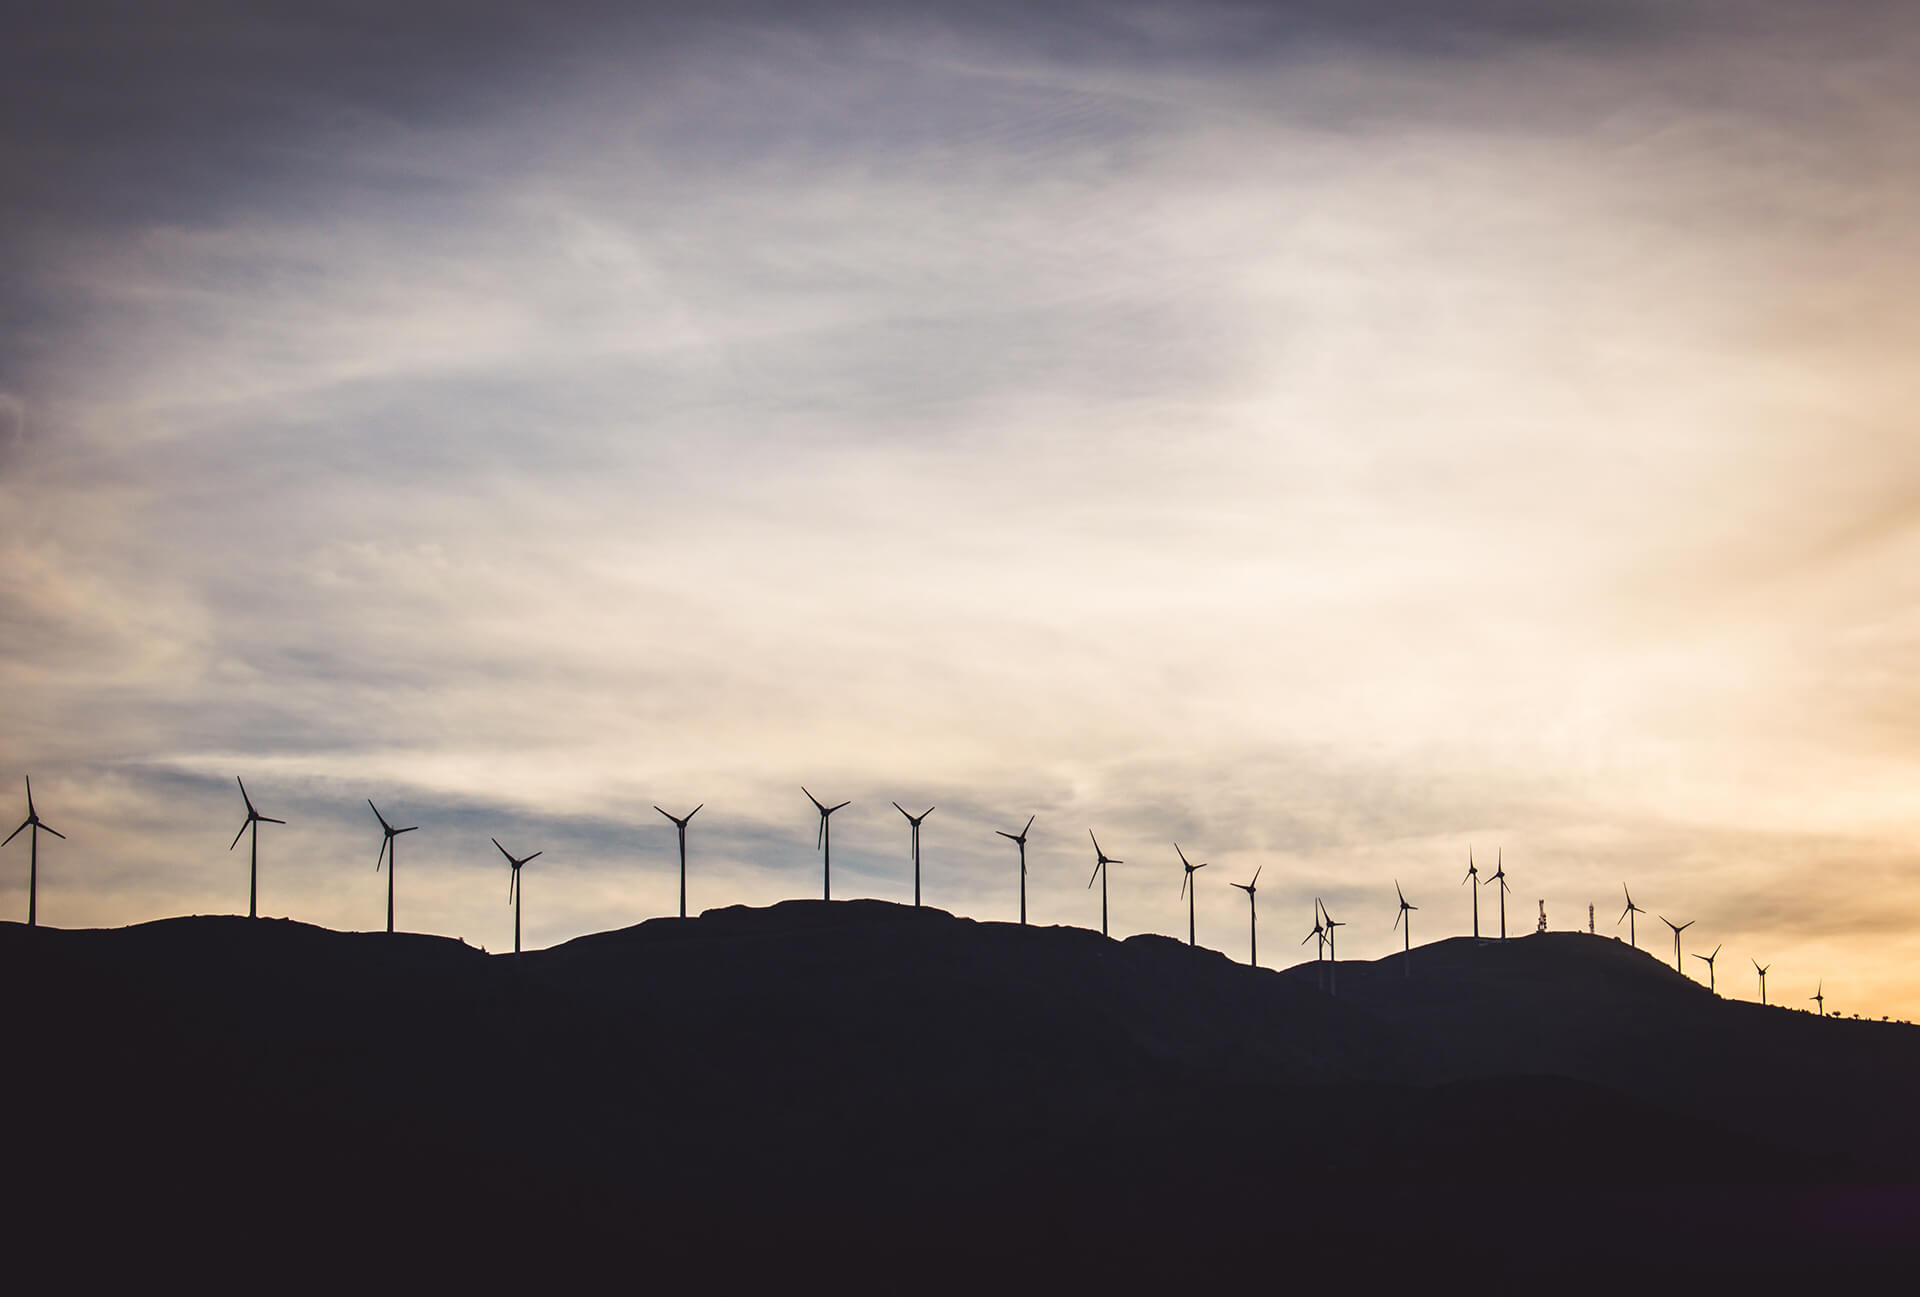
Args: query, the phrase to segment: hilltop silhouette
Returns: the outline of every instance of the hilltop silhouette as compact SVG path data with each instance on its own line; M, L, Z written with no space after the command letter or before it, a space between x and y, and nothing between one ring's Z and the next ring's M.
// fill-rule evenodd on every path
M1665 1265L1716 1273L1875 1268L1899 1256L1919 1217L1920 1137L1909 1098L1920 1075L1920 1029L1836 1020L1720 999L1624 944L1579 933L1443 942L1373 963L1341 961L1338 998L1318 990L1314 964L1269 972L1157 935L1112 942L1086 930L983 923L888 903L799 901L651 921L517 956L490 956L449 938L332 932L288 921L182 917L120 930L62 931L0 923L0 971L14 989L5 1111L31 1115L14 1157L19 1236L138 1255L405 1265L442 1278L624 1266L638 1279L748 1279L817 1271L841 1282L925 1289L995 1280L1160 1282L1250 1273L1356 1279L1466 1265L1483 1274Z

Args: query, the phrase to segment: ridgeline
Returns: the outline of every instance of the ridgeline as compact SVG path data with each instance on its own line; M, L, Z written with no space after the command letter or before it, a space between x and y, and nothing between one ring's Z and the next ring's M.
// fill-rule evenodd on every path
M10 1042L0 1095L25 1132L8 1144L16 1249L73 1277L112 1259L192 1257L201 1265L341 1266L342 1272L543 1280L621 1265L638 1281L746 1283L781 1275L915 1291L1001 1281L1136 1284L1248 1275L1282 1281L1454 1273L1587 1279L1606 1274L1874 1271L1904 1257L1920 1224L1920 1028L1835 1019L1717 998L1642 951L1584 933L1441 942L1377 962L1341 961L1331 996L1323 964L1261 971L1156 935L1112 942L1088 930L985 923L879 902L795 902L650 922L511 957L424 935L339 933L282 920L182 917L118 930L64 931L0 923Z

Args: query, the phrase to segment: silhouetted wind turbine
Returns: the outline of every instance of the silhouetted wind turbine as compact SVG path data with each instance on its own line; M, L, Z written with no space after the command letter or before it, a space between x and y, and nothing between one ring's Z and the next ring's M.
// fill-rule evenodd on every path
M1477 868L1473 860L1472 852L1470 846L1470 854L1469 867L1463 879L1463 884L1472 884L1471 888L1473 903L1473 927L1472 934L1475 939L1479 939L1478 908L1478 879Z
M1189 947L1196 946L1195 935L1194 907L1197 888L1191 885L1192 876L1198 869L1206 867L1206 862L1197 865L1189 863L1176 842L1176 850L1184 869L1181 889L1182 893L1189 901Z
M1818 983L1815 997L1809 997L1811 1001L1816 1002L1819 1016L1824 1017L1823 979Z
M236 776L246 806L247 816L230 847L230 851L234 849L242 836L252 829L252 839L250 847L250 881L249 918L257 917L257 844L258 824L264 822L285 825L286 821L260 815L252 804L241 780Z
M1630 934L1630 944L1637 950L1637 941L1633 916L1645 911L1632 902L1630 894L1623 881L1623 891L1626 901L1626 906L1620 918L1629 922Z
M1320 905L1321 914L1326 926L1328 955L1328 984L1330 995L1337 992L1337 953L1336 930L1338 926L1346 926L1343 921L1334 921L1322 902Z
M1108 935L1108 889L1107 885L1108 865L1125 862L1123 860L1107 857L1099 846L1097 839L1090 829L1090 837L1096 850L1097 863L1088 885L1090 889L1095 878L1101 882L1102 904L1102 935Z
M1024 855L1027 836L1035 817L1030 815L1029 820L1018 835L999 830L995 833L1016 843L1019 849L1020 875L1019 888L1020 908L1020 923L1023 927L1027 923L1026 912L1026 887L1027 869Z
M1696 954L1692 957L1700 959L1707 964L1709 971L1709 982L1710 992L1715 992L1714 967L1714 962L1722 946L1717 945L1715 949L1711 954L1705 955Z
M1315 925L1302 940L1302 945L1311 940L1318 940L1316 952L1316 961L1325 960L1325 951L1326 931L1322 923L1318 898L1315 898Z
M1760 1001L1764 1007L1766 1003L1765 979L1769 966L1759 966L1756 959L1752 961L1759 977Z
M676 817L665 811L656 804L654 808L675 825L677 834L680 870L679 885L679 917L683 918L687 917L686 883L686 833L689 822L705 804L698 805L684 817Z
M1506 939L1504 902L1506 894L1511 890L1504 876L1503 859L1503 848L1497 855L1496 873L1487 879L1487 885L1497 885L1499 889L1500 911L1500 938L1503 943Z
M391 934L394 930L394 840L401 834L416 830L418 826L396 829L387 822L369 798L369 805L383 829L384 837L380 852L376 859L376 871L380 871L382 860L386 863L389 883L387 899L387 912L386 931Z
M1250 905L1250 966L1257 966L1257 906L1256 902L1257 880L1263 866L1256 867L1256 873L1248 884L1230 884L1248 893Z
M1696 921L1689 921L1685 924L1675 925L1663 916L1659 916L1663 922L1673 929L1675 948L1676 970L1683 972L1682 963L1680 933L1686 928L1691 926Z
M819 826L816 842L816 849L823 850L823 899L830 900L830 815L851 803L847 801L831 807L825 806L807 790L803 787L803 791L819 811Z
M509 901L514 907L514 951L517 955L521 949L521 891L518 886L521 867L543 853L538 851L524 858L515 858L496 839L490 839L511 866Z
M937 808L930 807L917 818L906 811L896 802L891 803L907 818L911 828L911 850L914 875L914 905L918 908L921 904L920 839L921 822Z
M1395 880L1399 908L1394 927L1400 927L1404 922L1403 945L1403 966L1406 971L1406 975L1410 976L1410 924L1409 913L1419 908L1406 901L1397 881Z
M65 841L64 835L42 822L37 815L31 792L30 776L26 778L28 817L0 845L9 843L22 832L30 829L30 874L28 927L37 926L37 834L43 830Z

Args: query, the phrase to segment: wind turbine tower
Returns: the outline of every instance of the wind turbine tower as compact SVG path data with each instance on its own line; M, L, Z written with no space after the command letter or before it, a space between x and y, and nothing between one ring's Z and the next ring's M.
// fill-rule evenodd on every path
M1511 889L1505 878L1503 864L1503 850L1497 854L1496 873L1487 879L1487 885L1497 885L1500 905L1500 939L1503 943L1507 939L1505 921L1505 898Z
M260 815L252 804L241 780L236 776L246 806L247 816L230 847L230 852L236 847L240 837L252 830L252 838L250 848L250 879L249 918L257 917L257 853L258 825L264 822L284 825L286 821Z
M26 778L28 817L0 845L8 844L23 831L30 831L30 871L28 927L37 926L37 834L43 830L65 841L64 835L47 825L38 817L32 797L30 777Z
M1231 885L1248 893L1250 905L1250 966L1257 967L1257 909L1256 900L1257 880L1263 866L1257 868L1253 879L1247 884L1232 883Z
M1197 865L1189 863L1176 842L1176 850L1184 869L1181 889L1182 893L1189 901L1189 940L1190 948L1196 945L1195 938L1194 900L1198 888L1192 885L1193 874L1199 869L1206 867L1206 862Z
M1659 916L1673 931L1675 943L1675 966L1677 971L1682 971L1684 977L1683 963L1681 952L1681 939L1680 934L1688 927L1692 926L1695 921L1689 921L1684 924L1676 925L1663 916Z
M1759 984L1760 1002L1763 1006L1767 1003L1766 999L1765 978L1770 966L1759 966L1756 959L1752 961L1759 977Z
M1410 922L1409 913L1419 908L1407 902L1396 879L1395 881L1396 892L1399 907L1394 927L1404 927L1403 938L1403 967L1406 976L1410 976Z
M1623 882L1623 893L1627 904L1620 918L1629 922L1630 936L1630 944L1637 950L1637 936L1635 931L1634 916L1645 911L1633 902L1629 891Z
M1035 817L1031 814L1029 819L1018 835L996 830L998 835L1013 841L1019 849L1019 923L1024 927L1027 922L1026 888L1027 870L1025 859L1025 849L1028 834Z
M524 858L515 858L495 839L490 839L496 847L507 860L511 868L509 901L514 907L514 954L519 954L521 950L521 890L518 886L521 867L543 853L538 851Z
M1472 935L1476 940L1480 937L1478 915L1478 891L1479 883L1477 870L1470 847L1469 867L1462 881L1463 885L1471 883L1472 901L1472 914L1473 920Z
M1097 859L1095 869L1088 885L1090 889L1096 877L1101 883L1102 917L1102 936L1108 935L1108 892L1107 879L1109 872L1108 866L1124 862L1123 860L1107 857L1099 846L1097 839L1090 829L1090 837L1095 847Z
M1321 902L1321 914L1326 926L1328 954L1328 985L1330 994L1337 994L1337 954L1336 931L1338 926L1347 926L1343 921L1335 921Z
M387 822L369 798L368 802L383 830L383 842L376 860L376 872L380 870L383 860L386 866L389 885L387 895L386 933L394 933L394 845L396 837L406 832L415 831L418 826L395 828Z
M654 809L675 825L677 834L680 872L679 877L679 917L687 918L687 892L686 881L687 877L686 834L689 822L705 804L698 805L684 817L676 817L665 811L656 804Z
M917 818L906 811L896 802L892 803L909 822L911 833L911 852L914 876L914 905L917 909L921 904L920 837L920 830L923 820L937 808L931 806Z
M807 790L803 787L803 791L819 812L819 825L815 848L823 851L823 899L830 900L830 815L851 803L844 802L831 807L825 806Z
M1709 971L1709 988L1711 993L1717 993L1715 985L1714 962L1722 946L1717 945L1712 954L1704 955L1695 954L1693 957L1701 960L1706 963Z

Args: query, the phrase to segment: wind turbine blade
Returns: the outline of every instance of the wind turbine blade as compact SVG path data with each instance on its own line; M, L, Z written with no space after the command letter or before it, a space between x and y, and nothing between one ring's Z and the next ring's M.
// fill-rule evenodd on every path
M851 804L849 800L836 805L827 809L827 813L830 814Z
M243 781L236 775L236 781L243 795L243 799L251 815L253 812L253 806L245 789Z
M250 819L245 821L237 832L235 837L230 845L230 852L236 847L239 840L243 836L253 821Z
M1024 838L1034 822L1035 816L1030 814L1029 819L1021 832L1020 837Z
M376 858L376 872L380 871L386 855L392 843L392 835L384 836L381 846Z
M22 831L29 827L33 821L30 819L22 822L20 826L9 835L0 845L3 846L12 841Z
M523 865L538 857L544 853L541 851L537 851L519 862L519 863Z
M819 816L816 835L816 850L820 850L823 845L827 816L823 808Z
M704 807L704 802L696 806L693 811L689 812L686 818L688 822Z
M409 826L405 828L399 829L393 831L396 836L403 833L415 831L417 830L419 826Z
M282 819L272 817L258 816L257 818L263 822L267 822L284 825L288 823Z
M1256 873L1249 885L1251 887L1257 885L1257 881L1264 866L1256 867Z
M43 821L38 824L40 829L49 833L58 838L66 840L65 835L54 829Z
M1019 840L1015 835L1002 831L995 831L997 835L1016 842Z
M377 806L368 798L367 800L370 808L383 828L391 832L391 827L377 809Z
M513 858L506 848L500 844L496 838L490 838L490 839L503 856L512 864Z
M824 813L826 808L803 786L803 791L818 809Z
M1187 886L1191 871L1183 873L1179 895L1184 898L1186 892Z
M1190 871L1192 867L1187 861L1182 850L1176 842L1175 847L1182 864Z
M913 817L901 807L897 801L891 802L899 812L905 817L911 821Z
M1096 863L1095 869L1090 877L1087 887L1090 889L1094 882L1098 879L1100 872L1104 865L1104 860Z
M677 824L679 821L669 813L655 804L653 808L664 817Z

